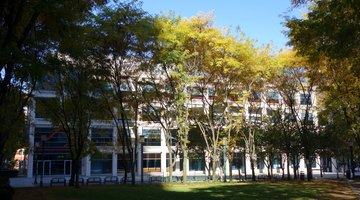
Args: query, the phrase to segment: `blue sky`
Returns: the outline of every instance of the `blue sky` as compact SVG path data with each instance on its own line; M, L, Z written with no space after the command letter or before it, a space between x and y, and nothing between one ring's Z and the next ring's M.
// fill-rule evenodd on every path
M286 29L282 24L284 21L284 16L294 16L298 17L302 15L302 11L295 9L290 12L291 0L139 0L143 2L143 9L151 14L158 14L162 13L167 14L171 11L178 15L189 18L203 12L213 11L215 18L215 26L220 28L227 27L234 31L237 26L250 38L256 40L258 46L270 43L277 49L284 49L288 40L282 32Z

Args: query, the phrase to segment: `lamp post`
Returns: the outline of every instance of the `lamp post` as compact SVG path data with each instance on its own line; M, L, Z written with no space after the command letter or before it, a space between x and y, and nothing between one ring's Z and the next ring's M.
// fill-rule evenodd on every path
M44 150L45 142L47 138L47 136L45 135L41 135L42 149L42 157L41 155L42 159L42 170L40 178L40 187L44 186L43 185L43 181L44 167Z
M144 135L142 135L139 137L139 141L141 149L140 151L141 155L140 170L141 168L141 183L142 185L144 181L143 174L143 145L145 140L144 139Z

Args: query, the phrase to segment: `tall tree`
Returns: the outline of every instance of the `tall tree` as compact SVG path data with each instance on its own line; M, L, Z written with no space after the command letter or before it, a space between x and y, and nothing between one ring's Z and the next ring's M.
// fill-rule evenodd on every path
M102 109L100 105L96 91L103 87L103 79L99 78L103 73L103 69L101 64L97 61L97 57L93 55L97 50L95 45L96 41L93 38L94 29L90 24L86 24L90 18L85 18L82 25L74 26L71 34L64 36L58 47L47 59L52 69L49 73L54 80L54 88L50 88L56 92L56 97L47 101L38 101L39 105L38 109L45 109L47 112L45 118L49 119L54 127L59 127L66 134L72 165L70 184L79 187L79 175L81 166L80 163L81 159L89 153L90 145L89 134L93 119L98 119Z
M146 67L151 57L156 32L153 26L153 19L144 12L137 1L131 1L129 2L120 2L110 6L104 7L99 13L94 24L97 28L97 38L99 42L98 46L102 55L104 56L101 62L106 69L106 79L113 87L112 96L107 110L112 114L114 123L118 130L118 136L122 151L121 153L125 164L128 155L132 184L135 184L135 161L136 149L133 145L137 146L138 142L137 123L138 112L142 102L140 81L142 74L143 67L146 71ZM131 141L131 128L133 128L135 137L134 145ZM134 122L134 126L130 127L130 121ZM127 178L127 173L125 172L125 181ZM106 100L109 100L107 95L105 95ZM114 111L113 107L117 108Z
M357 37L360 31L359 22L359 3L355 1L340 0L340 1L331 0L329 1L313 1L306 19L288 19L286 25L290 28L288 34L290 40L290 44L294 46L300 54L308 57L313 67L313 73L323 77L323 81L319 84L319 88L326 95L327 107L339 103L334 111L342 113L343 118L346 122L350 134L348 138L349 142L356 142L357 146L360 146L359 137L360 130L358 126L359 122L359 88L360 68L359 51L360 41ZM300 4L308 1L293 1Z
M31 95L35 81L42 75L41 71L45 69L46 60L44 59L48 53L57 48L59 43L63 37L72 31L72 27L77 25L84 17L89 15L93 8L106 2L102 0L89 1L85 0L74 2L52 2L34 1L30 2L21 0L4 0L0 2L0 69L1 73L0 80L0 107L5 107L9 106L15 108L14 113L3 118L2 114L0 120L1 124L5 124L8 120L15 123L6 124L7 128L19 123L23 119L22 108L27 105L28 99ZM7 142L8 142L13 128L0 130L0 154L2 154ZM17 95L11 95L14 90L22 91ZM16 96L17 99L11 100Z

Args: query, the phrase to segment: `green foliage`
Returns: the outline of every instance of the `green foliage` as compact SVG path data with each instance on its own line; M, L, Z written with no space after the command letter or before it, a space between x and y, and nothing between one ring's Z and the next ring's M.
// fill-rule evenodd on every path
M13 110L12 114L0 119L0 124L9 128L15 123L19 128L23 120L23 111L23 107L27 105L28 98L32 93L36 82L40 77L46 73L47 67L46 57L59 47L59 43L63 43L63 39L72 34L74 29L86 19L94 8L107 2L103 0L88 0L61 2L46 2L38 0L34 1L4 0L0 2L0 69L1 73L0 80L0 107L4 108L9 106ZM11 131L1 128L0 135L1 140L0 145L0 157L4 157L3 153L5 148L11 146L12 141L10 134L19 131L14 129ZM18 95L15 100L12 96L13 91L17 91Z

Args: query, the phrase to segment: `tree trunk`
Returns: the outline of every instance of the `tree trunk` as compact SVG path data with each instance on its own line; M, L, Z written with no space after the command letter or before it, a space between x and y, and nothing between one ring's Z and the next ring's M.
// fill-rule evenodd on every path
M228 158L229 164L229 168L230 166L229 173L229 178L230 182L232 182L233 176L232 171L231 167L232 169L232 164L233 160L231 157L229 160Z
M172 156L173 158L172 153L171 142L168 142L171 144L168 144L168 148L169 160L169 168L168 166L169 174L169 182L172 183L173 175L172 176L173 170L173 165Z
M294 179L295 181L298 177L297 176L297 160L294 154L292 157L293 163L292 161L293 169Z
M212 178L213 182L216 182L217 180L216 173L217 163L216 159L212 159Z
M252 177L252 181L256 181L255 168L255 164L256 160L252 159L251 158L251 163Z
M187 170L188 164L187 166L188 156L188 152L187 147L188 146L184 145L183 150L183 183L186 183L187 181Z
M286 153L286 157L287 161L286 159L287 163L287 179L290 180L291 179L290 170L290 153L288 152Z

